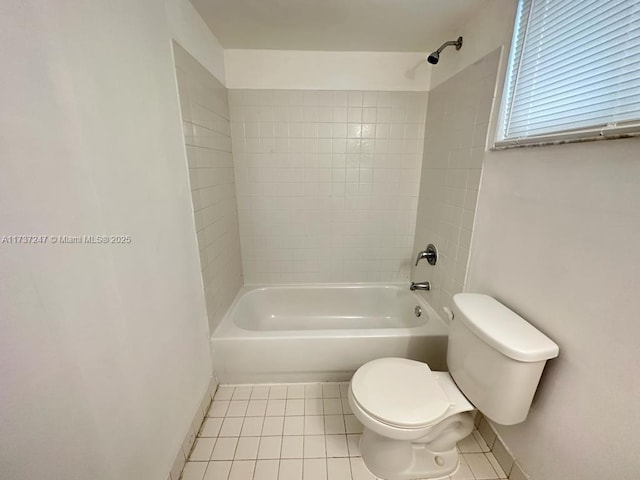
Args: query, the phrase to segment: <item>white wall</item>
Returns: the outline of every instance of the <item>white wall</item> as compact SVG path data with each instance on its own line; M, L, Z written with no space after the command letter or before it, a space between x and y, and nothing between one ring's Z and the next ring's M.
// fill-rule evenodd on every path
M189 0L165 0L166 16L172 38L175 40L224 85L226 81L224 51L222 46L195 9Z
M484 57L503 44L507 51L510 45L514 20L517 8L517 0L488 0L475 15L471 17L461 26L452 30L448 38L453 39L463 35L463 46L460 51L455 51L452 47L448 47L441 55L439 63L432 69L431 82L431 88L435 87L473 63L479 59Z
M640 419L637 406L640 395L638 342L640 338L637 292L640 281L640 208L640 142L636 139L519 149L487 154L479 199L467 290L492 294L534 324L560 345L560 356L548 365L528 420L515 427L500 427L498 431L533 480L636 478L640 469L638 434Z
M227 49L225 53L227 88L234 89L291 89L314 90L375 90L398 91L427 91L432 68L425 60L425 54L412 52L339 52L260 50L239 50Z
M547 365L529 417L524 423L510 427L498 427L498 432L532 480L635 478L640 470L637 434L640 424L637 402L640 392L637 376L640 360L637 354L640 329L637 320L637 289L640 279L640 229L638 222L640 199L640 166L637 161L640 148L639 140L613 140L601 142L486 152L475 222L466 290L491 294L515 310L560 344L560 356ZM466 38L459 64L440 63L448 69L434 69L432 84L439 84L483 52L501 45L509 46L516 2L497 1L470 20L459 32ZM473 58L467 58L470 44L474 46Z
M128 479L165 479L207 388L211 372L206 315L191 208L170 38L164 5L152 1L60 2L4 1L0 7L0 59L2 66L0 108L0 216L1 234L120 234L131 235L131 245L0 245L0 462L3 478Z

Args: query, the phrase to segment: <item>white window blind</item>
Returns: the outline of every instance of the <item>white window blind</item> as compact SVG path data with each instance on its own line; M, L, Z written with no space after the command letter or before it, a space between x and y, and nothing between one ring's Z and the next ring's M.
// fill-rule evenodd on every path
M640 133L640 0L520 0L506 80L500 120L497 129L496 147L523 144L539 143L604 136L616 136Z

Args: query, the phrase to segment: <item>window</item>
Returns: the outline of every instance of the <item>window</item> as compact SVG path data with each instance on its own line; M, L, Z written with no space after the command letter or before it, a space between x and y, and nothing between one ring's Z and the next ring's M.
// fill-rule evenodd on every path
M640 0L520 0L517 15L499 122L497 128L496 148L521 145L550 143L588 139L640 135Z

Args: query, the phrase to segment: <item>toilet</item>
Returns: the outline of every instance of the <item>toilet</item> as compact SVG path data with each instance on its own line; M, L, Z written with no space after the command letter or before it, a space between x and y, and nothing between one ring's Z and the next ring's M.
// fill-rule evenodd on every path
M525 421L546 361L557 356L560 350L556 344L521 317L488 295L464 293L453 296L453 317L448 338L447 361L449 372L434 372L424 363L401 358L381 358L366 363L357 370L350 383L348 397L354 414L364 427L360 445L361 455L365 464L374 475L385 480L403 480L441 477L453 473L458 467L459 462L456 444L473 431L473 415L475 408L497 424L512 425Z

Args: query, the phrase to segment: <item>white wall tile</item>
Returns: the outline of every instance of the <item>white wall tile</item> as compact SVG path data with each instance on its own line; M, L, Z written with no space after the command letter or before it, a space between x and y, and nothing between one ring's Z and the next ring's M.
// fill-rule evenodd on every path
M432 242L438 247L439 257L437 265L432 267L424 260L412 268L411 277L413 281L431 281L432 291L422 293L438 313L444 318L442 307L451 307L452 296L464 289L478 190L481 176L482 158L493 92L483 87L495 83L500 52L494 52L456 75L429 92L429 106L424 134L424 143L413 259ZM408 124L403 129L404 141L420 133ZM391 136L400 134L392 123ZM402 148L414 148L408 144Z
M404 281L408 279L412 242L398 240L414 237L422 148L427 96L423 93L399 92L323 91L269 91L237 90L230 96L239 214L245 281L251 283L339 282ZM255 113L253 109L261 109L263 118L270 118L283 114L273 126ZM395 126L396 143L389 149L392 121ZM237 153L245 150L259 155L253 157ZM272 101L265 104L264 96Z
M193 205L210 331L214 330L243 283L235 184L234 162L231 151L232 135L237 137L238 152L244 152L246 145L241 139L246 135L245 128L252 135L261 133L260 123L238 122L231 126L227 89L182 48L176 44L174 48L178 82ZM265 124L264 134L272 133L273 127ZM242 112L242 118L254 118L247 112Z

